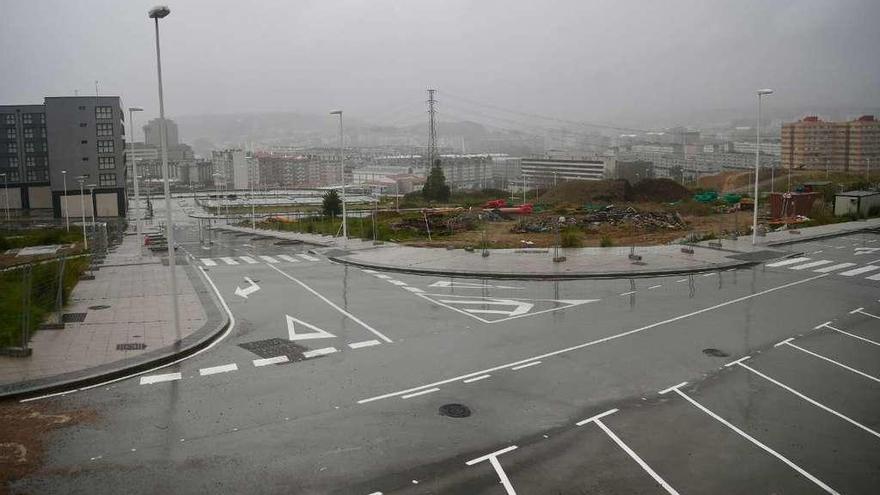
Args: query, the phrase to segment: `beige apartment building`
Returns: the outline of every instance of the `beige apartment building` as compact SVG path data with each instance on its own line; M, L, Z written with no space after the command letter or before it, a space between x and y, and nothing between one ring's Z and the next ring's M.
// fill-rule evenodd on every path
M783 168L840 171L863 173L870 168L880 170L880 122L869 114L848 122L825 122L814 116L809 116L797 122L783 124L781 132L781 156Z

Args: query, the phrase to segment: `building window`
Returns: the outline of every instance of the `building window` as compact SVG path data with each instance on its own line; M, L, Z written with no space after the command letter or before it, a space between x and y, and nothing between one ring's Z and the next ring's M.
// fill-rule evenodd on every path
M15 142L8 142L7 145L7 153L16 153L18 152L17 143Z
M16 130L13 128L8 128L7 131L6 136L7 134L7 139L13 140L16 139Z
M19 166L18 157L9 157L8 160L8 166L12 168L16 168Z
M31 125L33 122L32 114L22 114L22 124L27 125Z
M97 140L97 153L114 153L114 144L113 140Z
M82 123L79 123L79 127L83 128L87 127L87 123L83 122L80 122Z
M25 142L25 152L27 153L31 153L35 152L35 150L34 143L31 141L27 141L29 142Z
M46 127L43 127L41 128L40 129L40 137L45 138L47 137Z
M24 138L27 139L33 139L34 137L34 129L32 128L25 128L24 131Z
M113 123L98 123L96 126L97 132L97 136L101 137L104 136L113 136Z
M5 119L6 126L7 125L15 125L16 123L16 119L14 114L6 114Z
M81 110L86 110L86 106L79 106L78 109Z
M41 113L36 115L38 115L38 120L39 124L44 125L45 125L46 121L46 117L45 114Z
M36 165L35 157L29 156L27 157L26 158L26 166L29 167L35 167Z
M99 174L99 186L104 187L109 187L116 186L116 174Z
M99 157L98 168L101 169L115 169L116 167L115 161L115 157Z
M95 113L96 119L112 119L113 117L112 107L108 106L96 106L95 109Z

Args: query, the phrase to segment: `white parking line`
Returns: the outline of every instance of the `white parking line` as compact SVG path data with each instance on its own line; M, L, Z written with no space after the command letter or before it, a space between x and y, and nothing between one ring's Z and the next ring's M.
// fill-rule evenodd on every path
M864 308L857 308L856 310L850 311L850 314L858 313L876 319L880 319L880 316L875 315L864 311Z
M517 446L514 445L472 460L466 461L466 465L470 466L488 460L494 469L506 491L507 495L517 495L511 483L497 458L500 455L517 449Z
M282 255L277 255L277 257L284 261L298 263L301 261L291 256L284 254L280 254Z
M738 365L750 371L784 389L815 406L826 411L873 435L880 438L880 434L843 414L824 405L786 385L751 367L739 361Z
M833 364L854 373L874 381L880 383L880 379L851 367L832 359L791 343L794 338L790 338L775 345L777 347L781 345L786 345Z
M625 296L633 294L637 292L638 291L630 291L626 292L619 294L621 296Z
M142 376L140 379L140 383L141 385L157 383L171 381L180 380L182 377L181 373L171 373L169 374L154 375Z
M297 253L297 256L304 259L308 261L313 261L311 262L319 261L319 258L302 253Z
M534 361L529 363L513 367L511 369L515 371L518 370L541 364L541 361Z
M618 409L613 409L600 414L577 423L577 426L582 426L590 422L594 422L598 426L625 452L635 461L661 486L670 494L675 495L679 493L661 477L634 451L629 447L609 428L600 419L618 411Z
M258 261L248 256L240 256L240 258L248 264L256 264L259 262Z
M328 347L326 348L322 348L303 352L303 357L308 358L335 353L338 351L335 347Z
M775 457L820 487L828 493L839 495L839 493L826 484L803 469L782 455L719 416L678 389L687 383L684 382L680 384L660 392L661 394L673 391L699 409L711 417L715 419L752 443Z
M827 273L856 265L856 263L852 263L846 262L848 263L841 263L826 267L821 268L813 271L819 273Z
M424 290L415 287L405 286L404 289L414 293L424 293Z
M238 265L239 263L234 259L230 257L222 257L219 259L228 265Z
M831 260L818 260L820 261L815 261L808 263L800 265L794 266L789 267L789 269L794 270L802 270L810 268L818 267L819 266L826 265L834 262Z
M662 287L662 285L655 285L647 288L649 289L647 290L651 290Z
M404 395L403 394L402 399L408 399L414 397L431 393L441 390L438 388L431 388L433 389L423 390L415 393Z
M874 345L880 346L880 343L852 333L839 329L830 325L829 322L827 322L815 327L817 329L823 327L833 330L856 339L861 340Z
M483 375L476 377L471 378L464 380L463 379L463 383L470 383L486 379L491 377L491 375L485 374L487 375Z
M238 370L237 364L233 363L231 364L218 366L205 368L201 368L199 371L200 376L204 376L229 372Z
M712 311L734 304L755 298L761 297L767 294L804 284L828 276L826 273L792 282L713 305L705 308L657 322L634 329L611 335L553 351L512 362L438 381L432 383L359 400L356 403L361 404L398 396L419 390L433 387L508 368L529 362L567 353L618 339L671 323Z
M272 256L261 255L260 258L269 263L278 263L279 261L274 258L270 257Z
M275 364L279 364L289 362L288 356L284 355L268 358L252 360L255 367L260 367Z
M211 259L207 258L202 258L201 261L205 266L216 266L217 264L216 262Z
M867 265L862 267L844 272L839 273L839 275L846 276L853 276L875 270L880 269L880 266L871 265Z
M379 341L374 339L375 340L370 340L366 341L351 343L347 345L352 349L356 349L373 346L382 344Z
M803 262L811 260L810 258L804 257L798 257L794 258L791 258L776 262L764 265L772 268L779 267Z

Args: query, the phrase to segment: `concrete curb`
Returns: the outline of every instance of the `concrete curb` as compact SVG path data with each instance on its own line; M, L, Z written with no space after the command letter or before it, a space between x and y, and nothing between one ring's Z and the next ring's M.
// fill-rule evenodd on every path
M9 399L22 399L34 396L67 391L104 382L167 364L181 358L189 356L211 344L228 328L230 321L227 314L223 310L213 291L191 264L181 265L192 282L208 317L206 322L201 328L172 345L137 356L82 370L65 373L59 375L20 382L0 385L0 400ZM199 283L194 283L197 278Z
M879 231L880 227L876 226L865 226L864 228L820 234L804 236L795 235L794 238L768 243L764 245L770 247L777 246L782 246L802 242L807 242L815 240L837 237L864 232Z
M421 275L449 276L467 278L539 280L611 279L616 278L644 278L660 276L677 275L711 272L735 268L744 268L763 263L765 261L733 261L709 266L675 269L659 269L619 272L605 272L587 273L583 272L561 273L537 273L487 272L404 267L349 260L342 257L333 256L327 258L331 261L356 267L383 271Z

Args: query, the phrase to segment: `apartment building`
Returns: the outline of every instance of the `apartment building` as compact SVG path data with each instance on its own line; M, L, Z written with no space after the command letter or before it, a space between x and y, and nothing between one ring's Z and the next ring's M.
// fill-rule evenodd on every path
M872 166L876 168L880 163L880 123L872 115L866 115L849 122L831 122L823 121L815 116L809 116L797 122L783 124L781 134L782 168L829 170L861 173Z

